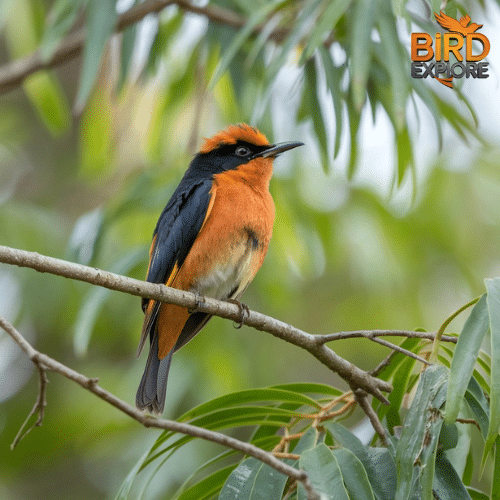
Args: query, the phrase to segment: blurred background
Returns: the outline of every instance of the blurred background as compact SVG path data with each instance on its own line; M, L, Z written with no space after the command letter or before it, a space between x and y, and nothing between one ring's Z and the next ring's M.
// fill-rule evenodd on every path
M369 20L364 8L346 3L336 20L325 1L265 2L222 1L196 4L202 9L215 8L238 14L244 25L232 27L175 4L145 17L107 41L119 14L135 6L133 1L3 0L0 4L0 72L8 63L40 49L46 61L64 37L86 25L91 34L81 57L69 57L53 69L37 72L0 97L0 244L86 264L143 280L151 237L157 219L202 141L228 124L244 121L259 127L272 142L299 140L307 145L276 160L271 189L277 207L274 234L265 263L245 295L248 306L316 335L354 329L436 329L453 311L484 291L483 278L498 276L500 239L500 180L499 7L495 1L446 4L450 16L460 8L480 24L491 45L488 80L462 79L452 91L435 81L410 81L408 52L410 32L438 28L429 15L441 6L422 2L381 2ZM112 499L129 470L160 432L144 428L59 375L50 373L45 421L12 451L8 448L36 399L38 385L32 364L5 334L0 332L0 497L5 500L33 498ZM39 350L90 377L99 377L100 385L132 404L146 359L134 356L142 325L140 299L47 274L0 265L0 312ZM164 417L174 419L193 406L232 391L304 380L346 386L305 352L251 328L234 329L232 323L215 317L202 333L174 356ZM214 454L212 445L195 442L157 474L144 498L166 498L188 476L191 466ZM385 348L362 339L337 342L334 351L364 369L373 369L388 352ZM383 18L391 20L401 46L401 65L388 65L378 51L384 43ZM367 61L360 62L355 43L364 32ZM280 39L269 34L284 26L292 26ZM452 331L459 331L463 317L451 324ZM359 71L361 91L353 85ZM252 37L252 27L263 24Z

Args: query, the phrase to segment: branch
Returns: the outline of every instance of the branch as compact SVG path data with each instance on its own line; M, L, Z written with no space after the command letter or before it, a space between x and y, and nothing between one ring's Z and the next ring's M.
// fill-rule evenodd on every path
M229 319L238 323L242 322L241 310L238 305L198 295L157 284L142 281L94 268L41 255L37 253L0 246L0 262L34 269L40 272L46 272L146 298L174 304ZM279 320L254 311L248 311L244 319L245 324L258 330L263 331L306 350L331 370L339 374L353 389L360 388L373 395L385 404L390 404L381 391L389 392L393 389L390 384L374 377L338 355L324 344L321 336L314 336Z
M251 444L243 442L223 434L188 424L175 421L157 418L147 415L126 403L98 385L98 378L89 378L73 370L65 365L38 351L4 318L0 317L0 327L6 331L35 364L43 376L44 383L40 385L40 392L35 405L27 420L38 411L39 415L36 425L41 425L43 417L43 410L45 399L46 371L56 372L73 381L129 416L146 427L150 427L177 432L206 440L234 449L259 460L292 479L302 483L306 491L308 500L321 500L313 489L306 472L298 470L279 460L272 454ZM21 428L12 445L13 448L31 428L20 437L21 433L25 426L26 421ZM44 404L39 404L41 400Z
M26 57L10 62L0 68L0 94L5 93L17 87L31 74L39 70L53 68L79 56L82 51L86 37L86 27L82 28L66 36L60 43L51 56L47 59L42 58L41 51L37 50ZM213 22L230 26L240 29L246 23L246 19L231 10L216 6L200 7L192 4L186 0L148 0L133 7L119 16L115 28L115 32L120 32L129 26L138 22L151 13L158 13L166 7L175 4L184 11L201 15ZM278 28L271 33L270 38L279 41L283 39L288 30ZM262 30L261 26L255 28L254 33L258 33Z

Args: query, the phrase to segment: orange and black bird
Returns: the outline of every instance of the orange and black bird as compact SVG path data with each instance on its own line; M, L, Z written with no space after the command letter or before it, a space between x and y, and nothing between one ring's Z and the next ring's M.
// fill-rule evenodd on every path
M280 153L302 145L299 141L271 145L261 132L246 124L232 125L207 140L194 158L160 216L153 234L147 278L149 282L157 283L222 300L238 300L261 267L271 238L275 214L274 203L269 190L273 161ZM136 406L159 415L164 411L167 381L172 355L196 335L212 316L203 312L190 311L185 307L143 299L142 306L145 316L138 352L140 354L148 337L150 341L150 350L145 370L136 395Z

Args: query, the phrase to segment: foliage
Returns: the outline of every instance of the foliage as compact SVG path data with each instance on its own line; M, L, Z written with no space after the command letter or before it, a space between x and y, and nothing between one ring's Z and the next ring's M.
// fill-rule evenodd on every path
M119 2L108 0L1 0L2 64L37 51L48 62L64 42L83 27L87 33L80 61L68 57L58 69L41 69L24 80L22 90L0 97L0 242L143 278L153 225L200 141L229 122L246 121L256 125L273 140L304 140L308 150L287 167L278 160L272 186L277 215L272 245L263 268L244 298L249 306L315 333L362 328L432 326L467 300L484 292L481 277L495 275L500 237L498 145L487 145L467 89L442 90L438 83L411 79L406 39L410 31L437 29L431 14L441 8L441 2L319 0L271 1L216 0L195 10L185 1L174 2L156 15L121 26L121 12L161 1ZM287 463L306 469L319 492L336 483L343 498L433 498L498 498L500 464L497 439L500 415L498 383L498 280L486 281L487 290L464 323L456 348L409 338L400 340L403 348L436 358L437 363L423 372L414 359L395 354L379 376L393 383L389 406L372 403L390 436L389 446L356 437L361 415L342 382L290 347L244 328L241 335L221 320L214 320L197 339L175 356L168 396L168 416L213 429L224 429L265 449L290 453ZM153 498L233 498L237 489L241 498L303 498L305 492L254 459L193 443L191 438L165 433L154 437L123 419L61 381L51 378L46 421L11 453L6 451L34 397L34 381L25 362L1 337L0 372L13 375L1 379L0 445L2 452L0 487L8 500L30 496L72 498L136 497ZM1 267L0 281L5 311L50 355L93 374L124 400L131 400L144 361L132 362L142 316L136 300L57 278ZM387 354L385 349L361 340L335 343L336 352L369 371ZM363 145L370 116L376 124L386 118L389 155L367 159ZM435 157L424 174L418 163L422 131L431 129L436 139ZM448 1L444 12L456 17L458 11L486 18L473 2ZM390 172L384 196L361 180L368 164L374 177ZM453 152L465 146L471 158L463 172L455 168ZM66 478L54 492L54 479ZM448 329L460 331L459 318Z

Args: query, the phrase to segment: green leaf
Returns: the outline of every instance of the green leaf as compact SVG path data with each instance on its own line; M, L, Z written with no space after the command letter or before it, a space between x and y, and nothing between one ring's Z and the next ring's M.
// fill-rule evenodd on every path
M443 366L432 365L422 373L417 390L406 419L396 450L396 461L398 481L395 500L406 500L417 495L424 500L432 498L432 485L436 450L440 430L443 420L440 413L440 408L444 404L446 395L447 370Z
M127 500L130 491L133 483L137 475L142 468L149 455L149 451L147 451L137 462L127 475L120 487L114 500Z
M397 474L395 462L390 449L386 448L377 448L371 447L367 449L371 467L371 474L367 472L369 476L371 485L374 491L377 500L393 499L395 496L397 481Z
M433 485L434 495L433 499L446 500L471 500L471 498L467 491L458 474L443 453L438 453L435 463L435 473Z
M485 440L487 439L489 423L489 405L481 387L475 378L471 377L466 391L464 397L474 415L474 417L480 427L482 435Z
M254 29L266 19L272 11L279 9L283 4L288 2L290 0L277 0L262 4L261 8L252 13L244 27L239 30L238 31L232 42L223 54L214 74L211 79L209 86L212 87L216 84L229 67L232 61L244 43L251 35Z
M326 9L320 14L316 23L315 27L307 38L307 42L299 61L299 65L304 64L313 54L315 50L321 46L328 35L335 27L340 18L342 17L352 2L354 0L332 0L334 1L325 2Z
M353 434L348 429L336 422L325 422L323 425L326 430L330 432L336 442L337 442L352 452L362 463L366 471L370 481L371 486L377 499L383 500L385 491L383 484L386 478L379 476L369 455L367 447Z
M183 491L180 495L175 497L175 500L207 500L211 498L219 491L230 474L234 469L234 465L230 465L211 474L199 482L187 489Z
M397 133L396 140L397 155L398 159L397 172L397 186L399 187L403 180L405 174L408 168L412 166L413 162L413 157L411 140L409 135L408 128L404 128L399 132Z
M408 386L416 360L414 358L407 357L401 362L392 379L393 391L389 394L388 399L390 402L390 406L384 405L380 405L379 412L379 418L386 418L388 428L392 431L394 427L401 425L401 421L400 412L403 399L408 391ZM418 341L417 342L407 343L417 345ZM402 347L406 343L402 342Z
M317 383L305 383L295 383L275 385L270 387L270 389L276 389L295 392L302 394L308 393L315 394L321 394L336 397L343 395L344 391L328 385Z
M500 480L499 482L500 474L500 436L497 435L495 442L494 465L492 475L493 481L492 479L491 494L491 500L500 500Z
M311 118L313 123L315 134L319 142L320 150L324 172L328 172L328 150L326 128L321 110L322 108L318 95L319 90L317 83L316 65L314 59L309 59L306 63L304 69L304 84L302 101L299 112L299 118Z
M349 449L342 448L332 450L332 454L336 458L342 473L344 483L350 498L357 500L375 500L373 491L369 481L367 473L361 462Z
M265 500L277 498L281 498L288 477L255 458L251 457L238 464L238 467L231 472L223 486L219 496L219 500Z
M327 88L333 100L335 119L335 136L333 157L336 158L340 149L340 143L342 134L343 112L342 98L344 93L341 90L340 84L345 64L339 67L335 67L330 53L324 46L319 46L318 50L325 73Z
M177 420L182 421L186 421L194 418L203 415L226 408L232 407L236 405L241 405L253 402L258 402L271 401L296 403L319 409L321 406L317 401L305 395L292 391L275 388L263 388L261 389L253 389L240 391L222 396L202 404L188 411Z
M89 4L87 10L87 34L83 54L83 58L80 82L75 104L75 108L79 111L83 110L87 102L97 76L106 44L115 27L116 15L115 0L89 0Z
M299 463L300 468L306 472L315 491L325 499L338 500L349 500L349 496L345 488L342 473L336 459L330 450L325 444L322 443L314 448L305 451L301 456ZM299 483L298 492L298 500L306 500L306 494L304 488Z
M350 63L350 73L352 94L354 107L357 113L360 113L365 101L366 89L372 55L372 41L371 37L372 31L376 18L378 2L373 0L358 0L354 5L350 45L351 58Z
M47 17L47 21L40 45L40 54L43 61L48 61L61 41L66 35L75 23L80 12L87 2L87 0L57 0L53 4Z
M451 423L455 421L458 415L463 398L472 375L481 344L489 328L488 305L484 294L474 307L471 312L465 323L458 340L451 363L446 404L445 419L447 423Z
M491 500L489 495L476 489L471 487L467 487L467 491L469 494L472 500Z
M500 424L500 277L493 279L486 279L485 283L487 290L487 301L489 314L491 342L491 363L490 416L488 435L483 452L483 466L486 458L499 434Z

